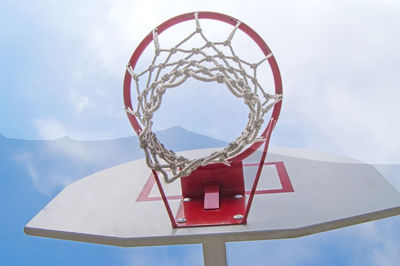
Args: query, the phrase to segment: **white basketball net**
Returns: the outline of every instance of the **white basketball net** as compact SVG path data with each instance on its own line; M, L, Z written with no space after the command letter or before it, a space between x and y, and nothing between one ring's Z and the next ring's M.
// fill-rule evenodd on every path
M196 30L173 47L169 49L160 48L158 38L157 29L153 30L153 40L155 47L155 54L151 65L141 73L135 74L132 66L128 65L127 70L136 84L137 98L138 103L136 110L126 109L129 114L135 115L144 128L139 135L140 147L144 150L147 165L162 174L165 181L169 183L181 177L187 176L198 167L207 165L211 163L221 163L229 165L228 159L238 154L248 145L256 141L265 141L256 137L264 121L263 116L278 102L282 100L282 95L273 95L266 93L257 80L257 67L273 55L270 54L257 63L250 63L243 60L236 55L231 45L231 41L241 22L238 22L227 39L223 42L212 42L207 39L202 30L196 12L195 16ZM173 150L167 150L152 131L152 116L160 107L164 93L169 89L177 87L184 83L189 77L205 82L213 82L224 83L233 95L243 99L249 110L248 122L241 135L220 151L215 152L204 158L190 159L177 155ZM190 49L183 49L182 45L196 35L200 35L204 42L202 46ZM140 91L139 78L148 78L144 89ZM156 63L161 53L166 53L166 59L160 63ZM231 51L229 55L224 54L221 49L224 45ZM173 54L181 53L181 59L173 60ZM252 70L251 75L244 70L244 64ZM263 96L260 100L259 93Z

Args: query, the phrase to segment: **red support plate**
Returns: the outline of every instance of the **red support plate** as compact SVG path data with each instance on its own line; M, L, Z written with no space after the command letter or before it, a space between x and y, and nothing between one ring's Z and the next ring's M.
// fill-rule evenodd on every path
M230 166L218 163L200 167L194 171L187 177L181 178L182 194L183 199L180 206L176 217L177 227L206 226L215 225L240 224L245 211L245 193L243 171L243 165L241 161L235 162Z

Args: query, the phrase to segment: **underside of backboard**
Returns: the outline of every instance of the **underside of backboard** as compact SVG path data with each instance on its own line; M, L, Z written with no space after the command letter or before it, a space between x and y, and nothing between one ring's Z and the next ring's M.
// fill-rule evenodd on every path
M209 226L178 228L172 228L163 204L148 168L143 160L123 164L94 174L69 185L26 225L25 232L31 235L123 246L163 245L193 243L199 243L216 239L220 241L243 241L297 237L400 214L400 193L394 189L374 167L344 157L298 149L274 148L268 155L254 200L254 205L249 215L248 223L244 225ZM173 209L179 215L182 201L180 184L169 187L166 193ZM256 154L243 163L243 174L246 183L246 177L254 175ZM199 155L212 151L209 149L185 152L189 155Z

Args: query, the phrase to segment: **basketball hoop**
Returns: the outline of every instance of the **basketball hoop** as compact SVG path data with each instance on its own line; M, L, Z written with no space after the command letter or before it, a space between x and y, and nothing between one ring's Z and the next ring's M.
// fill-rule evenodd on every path
M192 182L207 190L209 178L203 177L214 171L218 171L218 184L238 184L235 188L228 191L240 194L244 193L243 177L240 173L242 166L242 161L264 144L264 154L261 159L259 172L255 180L256 187L267 149L270 136L279 116L282 97L282 84L278 66L272 53L261 37L250 27L238 20L229 16L212 12L195 12L178 16L164 22L145 37L134 52L126 68L124 83L124 97L125 109L129 119L135 131L139 136L140 146L144 151L147 165L151 168L156 178L161 174L165 182L169 183L179 178L185 178L182 182L182 188L183 196L202 197L197 193L193 193L193 186ZM177 155L173 150L167 150L152 131L152 123L153 114L161 107L163 96L166 91L179 86L189 79L193 79L208 83L213 82L224 84L234 96L243 100L249 111L247 124L242 133L226 147L219 151L214 152L205 157L190 159ZM246 34L261 50L264 57L255 62L248 62L238 56L231 42L238 29ZM193 31L172 47L166 48L160 45L159 35L169 28L180 23L194 19ZM214 41L209 39L201 26L202 19L209 19L227 23L233 27L230 33L226 39ZM264 74L259 72L258 68L262 63L269 64L272 73L274 84L274 91L269 93L257 77ZM154 55L150 64L145 70L140 72L135 69L140 57L152 41L154 45ZM265 129L259 134L264 122L264 117L272 108L271 117ZM182 46L196 37L200 40L197 46L187 48ZM136 91L137 95L135 109L132 104L132 91ZM188 179L206 179L208 183L204 183ZM238 220L245 222L247 215L242 215ZM164 193L160 182L156 182L159 186L161 194ZM141 86L139 80L146 80L145 86ZM249 196L248 204L252 201L254 193ZM216 190L225 191L221 186ZM164 60L159 59L164 55ZM168 211L168 203L165 202ZM169 213L172 221L172 214ZM233 179L226 182L229 178Z

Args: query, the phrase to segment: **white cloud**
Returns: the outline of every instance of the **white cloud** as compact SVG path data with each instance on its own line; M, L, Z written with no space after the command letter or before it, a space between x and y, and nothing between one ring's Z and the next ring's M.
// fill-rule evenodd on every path
M131 248L125 252L125 261L124 265L129 266L150 266L161 265L165 266L184 265L198 266L203 265L202 250L200 245L176 245L172 246L167 246L145 247Z
M231 266L247 265L258 266L266 265L266 260L268 260L268 265L290 266L299 265L315 265L319 259L319 250L315 248L315 245L311 239L304 238L299 241L293 240L274 240L264 241L238 242L228 243L227 248L228 264Z
M40 137L44 139L50 139L59 138L65 136L66 136L66 130L63 124L59 121L52 118L37 118L33 120L33 124Z
M65 64L71 64L71 68L62 68L63 74L72 82L59 85L60 97L65 99L65 112L72 115L54 115L55 119L69 125L68 132L74 132L73 138L99 138L103 136L119 137L133 134L123 113L121 85L125 66L133 51L141 40L150 30L167 19L178 14L195 10L213 10L234 16L251 26L267 41L276 57L282 73L284 89L284 102L281 119L276 129L280 139L288 139L285 145L299 142L305 148L318 149L346 155L365 161L382 163L399 162L399 144L397 140L400 130L396 116L400 111L397 101L400 95L397 84L397 63L400 59L397 50L400 45L399 28L399 3L395 1L296 1L191 1L174 2L160 1L134 1L123 0L110 2L79 1L64 3L43 2L34 6L27 6L27 15L34 16L41 26L73 47L73 54L67 54ZM204 118L201 127L215 137L220 137L222 132L238 132L237 128L222 120L219 125L227 125L228 129L222 130L217 126L208 124ZM183 114L181 118L191 124L192 118ZM208 102L206 98L196 100L200 106Z
M397 237L398 221L397 217L392 217L385 220L377 221L364 224L360 225L359 236L365 240L369 241L371 245L371 250L368 255L368 256L375 265L392 266L398 265L400 261L400 244Z
M253 265L265 265L266 258L268 258L268 263L272 265L288 266L289 265L319 265L322 261L324 265L386 265L391 266L398 265L400 259L399 255L400 245L398 239L398 216L381 220L343 228L293 239L243 242L236 242L228 243L227 247L228 249L229 265L233 266L246 264Z
M400 133L400 127L396 122L396 114L400 112L400 107L396 102L399 95L395 62L399 60L397 48L400 44L400 39L396 34L400 21L391 8L396 9L396 5L390 7L380 2L363 3L334 1L321 11L313 3L307 2L291 20L278 20L273 24L282 27L280 31L272 32L271 40L275 43L274 53L279 53L278 62L281 67L284 83L284 102L281 120L278 124L278 133L280 127L288 129L287 138L300 138L305 148L314 148L350 156L364 161L386 163L399 161L399 142L395 140ZM295 8L289 8L287 12L294 12ZM297 136L292 135L293 130L297 130Z
M217 10L225 6L222 12L232 14L255 28L269 43L281 67L284 84L285 97L283 110L286 114L284 123L289 123L294 131L303 127L309 134L301 136L307 148L315 148L343 154L368 162L399 162L400 143L395 141L400 133L400 127L396 121L395 114L400 113L400 106L396 103L399 93L396 84L397 75L394 70L400 39L397 34L400 21L390 11L384 16L385 12L398 6L390 3L372 1L365 3L355 1L345 2L330 1L322 3L318 1L307 1L300 4L295 1L272 3L261 1L236 2L222 1L215 6L215 1L199 3L189 2L178 6L178 10L168 10L161 1L127 6L121 1L109 11L107 23L111 25L123 25L118 32L113 33L122 49L131 52L141 38L153 27L157 25L165 19L180 13L198 9ZM109 43L107 50L112 50L116 43ZM208 132L221 132L215 128L208 128ZM121 36L128 36L134 32L135 37L127 39ZM121 56L120 66L123 62L122 53L114 57ZM203 126L207 129L207 124L203 121ZM129 19L128 14L135 14ZM265 11L269 16L264 16ZM190 121L190 117L184 118Z
M80 114L81 113L86 109L94 105L87 95L85 96L81 94L76 90L71 88L70 91L70 98L71 102L74 107L76 113Z
M387 164L375 164L374 167L391 183L393 187L399 191L400 191L400 164L393 164L395 165Z
M22 152L14 155L13 158L16 161L24 165L25 165L26 168L28 172L28 174L32 180L33 183L36 188L39 188L38 184L39 180L39 177L38 172L36 168L33 164L32 159L32 155L28 152L24 151Z
M63 176L59 174L52 174L45 171L41 171L35 160L35 158L37 155L27 151L22 151L12 157L18 163L22 165L26 170L29 177L30 177L34 187L36 190L45 195L51 195L55 190L68 184L73 181L68 177Z
M378 249L375 249L372 253L372 261L376 264L374 265L385 266L396 266L399 264L400 260L400 244L396 242L389 240L385 240L387 241L382 241L382 247Z
M41 193L47 195L54 193L57 189L62 188L70 184L76 180L92 173L96 170L100 170L117 164L126 161L126 158L133 153L126 154L125 150L117 143L105 142L103 147L90 142L84 142L74 141L68 138L63 138L44 142L34 148L30 146L25 147L32 150L22 150L13 155L13 159L23 167L26 171L27 175L31 178L34 188ZM116 155L114 158L110 154ZM74 166L74 169L69 169Z

